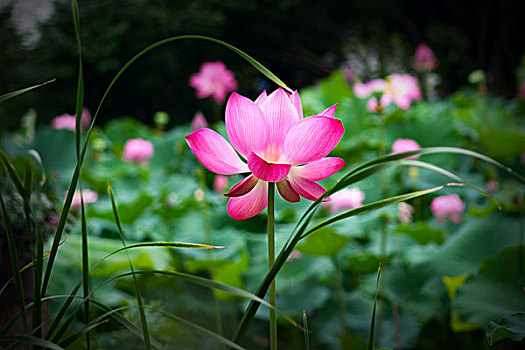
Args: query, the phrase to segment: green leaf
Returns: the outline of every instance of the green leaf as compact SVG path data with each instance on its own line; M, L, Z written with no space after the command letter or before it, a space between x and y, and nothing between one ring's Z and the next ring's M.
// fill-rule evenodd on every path
M462 320L469 323L474 323L480 327L484 327L491 321L512 313L521 312L525 309L525 301L523 289L525 282L522 274L525 269L525 263L523 257L523 246L514 246L503 249L496 257L490 257L481 264L478 272L474 274L458 289L455 297L452 302L454 309Z
M506 339L510 339L516 342L521 341L525 336L525 312L519 312L503 317L497 322L490 321L487 327L486 332L487 341L491 346L500 341Z
M341 249L343 249L350 239L338 233L332 228L325 227L317 231L315 235L310 236L303 242L297 246L298 250L305 254L312 255L330 256L333 257L337 255Z
M490 129L483 133L480 141L485 147L489 155L495 158L508 160L520 156L525 148L525 136L522 131Z
M29 87L25 88L12 92L4 94L0 96L0 103L4 102L15 97L30 91L48 84L53 82L57 79L52 79L43 83Z
M24 343L32 345L41 346L48 349L57 350L64 350L62 347L52 342L38 338L33 336L25 335L1 335L0 339L13 339L17 341L19 343Z
M421 245L425 245L430 243L434 243L440 245L444 242L445 237L445 233L443 230L437 229L431 226L425 222L419 222L416 224L404 224L400 225L395 229L394 233L402 234L406 235L410 237L416 242Z

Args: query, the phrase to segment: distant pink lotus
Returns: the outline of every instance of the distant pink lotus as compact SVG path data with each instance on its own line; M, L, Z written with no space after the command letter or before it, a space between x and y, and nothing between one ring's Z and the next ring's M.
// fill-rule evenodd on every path
M407 74L392 74L387 79L389 83L382 96L380 101L381 105L385 107L393 103L402 109L407 109L410 107L411 103L421 98L422 94L420 87L419 89L417 78L414 77Z
M441 196L433 199L431 206L431 210L434 215L439 219L437 220L442 222L448 219L455 223L461 223L461 214L465 208L465 204L456 193L451 195Z
M337 192L330 196L330 201L325 204L331 214L334 214L339 212L356 208L361 206L365 198L365 193L360 190L356 187L351 188L346 188Z
M154 153L154 149L153 144L149 141L139 138L134 138L136 139L131 139L126 142L122 156L122 160L129 162L141 163L145 163L152 157Z
M400 138L395 141L392 146L392 154L400 153L418 150L421 148L419 144L415 141L411 139L404 139ZM419 155L414 155L404 158L405 159L415 159L419 157Z
M415 53L414 65L414 69L418 72L426 72L434 70L438 66L438 62L432 50L424 43L420 43L417 47Z
M205 128L209 125L208 124L202 112L198 111L193 118L190 126L192 130L196 130L201 128Z
M388 85L388 83L386 80L380 79L374 79L364 83L359 81L355 83L353 89L354 89L354 93L357 97L362 98L366 98L370 96L375 92L384 92Z
M223 194L226 190L228 186L229 183L228 178L222 175L216 175L214 179L214 191L217 193Z
M82 195L84 203L84 204L93 203L97 201L98 199L98 195L96 192L87 189L82 191ZM78 190L74 192L73 198L71 204L71 209L77 209L81 207L81 195L80 190Z
M332 175L346 165L342 159L326 157L342 138L344 131L341 121L334 118L336 105L326 109L315 116L304 118L299 94L295 92L290 96L280 88L268 96L265 91L254 101L235 93L231 95L226 105L225 119L228 138L231 144L216 132L210 129L204 128L195 131L185 138L189 146L204 166L214 173L225 175L251 173L246 178L238 183L225 195L230 197L226 210L233 219L241 220L255 216L267 207L268 182L276 182L278 191L284 199L290 202L299 202L301 197L311 200L317 200L326 190L316 182ZM237 155L236 150L247 160L247 164Z
M52 128L57 129L66 129L74 132L76 129L76 120L75 115L63 114L56 117L51 121ZM87 108L84 107L82 111L81 122L81 130L86 130L91 123L92 119L91 115Z
M408 223L412 221L412 217L414 209L413 206L410 205L404 202L402 202L398 204L398 220L402 223Z
M407 74L393 74L387 77L387 80L378 79L374 79L366 83L358 82L354 84L354 94L360 98L367 98L371 96L375 93L382 93L379 101L368 102L367 108L370 112L374 106L376 109L378 102L383 108L393 103L402 109L406 109L410 107L411 103L421 98L422 94L421 90L418 85L418 82L416 78Z
M223 62L217 61L219 62L205 62L201 67L199 73L193 74L190 78L190 85L198 91L196 93L198 98L202 98L213 97L218 104L222 104L223 103L228 92L235 90L238 87L233 72L227 69Z

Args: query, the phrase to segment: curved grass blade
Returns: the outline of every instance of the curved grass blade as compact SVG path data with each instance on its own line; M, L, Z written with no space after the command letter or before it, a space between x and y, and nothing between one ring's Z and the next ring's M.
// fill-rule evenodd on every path
M371 203L361 207L345 212L322 223L311 229L305 234L306 229L318 207L314 207L310 212L306 220L302 220L293 233L293 239L286 245L283 248L278 256L274 265L264 278L255 294L259 297L264 297L268 289L271 282L277 275L298 242L303 238L320 228L345 218L365 213L371 211L393 204L410 199L416 198L439 190L448 185L456 185L454 184L448 184L429 189L410 193L403 195L389 198ZM251 301L242 318L238 326L233 339L235 341L239 340L246 332L257 311L259 305L256 301Z
M78 5L77 0L72 0L71 2L76 41L78 52L78 77L76 103L75 126L75 141L76 147L77 163L80 163L80 156L82 116L84 100L83 62L82 59L82 48L80 34L80 23ZM87 231L87 224L82 189L80 190L81 199L81 224L82 246L82 266L83 288L84 298L89 294L90 283L89 270L89 253ZM84 300L84 317L86 325L89 323L89 300ZM86 337L86 345L88 350L91 349L89 330L85 333Z
M525 178L504 165L488 157L476 152L460 148L450 147L433 147L431 148L424 148L414 151L392 154L377 158L353 169L342 178L330 189L321 196L305 211L288 240L281 251L274 266L275 272L270 271L259 286L256 295L260 296L264 296L271 281L277 274L280 268L285 262L291 252L300 239L307 226L315 214L323 199L352 183L359 181L389 166L387 163L396 161L411 165L407 160L401 159L411 156L421 154L430 154L449 153L466 155L471 157L476 158L502 169L517 177L520 181L525 182ZM239 324L233 339L236 340L244 335L259 306L257 303L251 302L244 314ZM437 171L447 176L453 174L445 170L425 162L424 167ZM474 185L468 184L470 186L476 188L485 194L485 191ZM422 166L419 162L412 165Z
M6 210L2 195L0 193L0 204L5 225L9 252L12 270L14 275L15 283L20 304L20 310L24 312L22 312L22 316L24 328L26 332L28 328L27 319L25 311L25 304L24 289L19 268L19 262L18 255L16 249L11 223Z
M47 81L30 87L24 88L19 90L4 94L0 96L0 103L4 102L8 100L23 94L30 91L48 84L53 82L57 79L54 78L52 79Z
M57 314L53 319L53 321L49 329L46 334L45 339L49 339L53 334L59 325L67 311L69 307L75 298L77 293L80 288L82 283L78 282L72 290L69 296L64 302L62 306L59 310Z
M46 174L44 168L42 159L40 155L36 150L32 149L31 149L27 151L26 155L26 159L33 159L37 164L40 170L41 174L41 178L39 182L39 186L43 186L47 180Z
M62 347L52 342L32 336L28 335L14 335L8 334L10 335L4 335L0 336L0 339L7 339L5 340L13 339L17 342L11 346L16 346L21 343L24 343L32 345L39 346L49 349L56 350L65 350Z
M291 93L291 89L260 63L247 54L231 45L219 40L209 37L194 35L181 36L173 37L160 41L149 46L140 52L124 65L122 69L118 72L109 85L100 101L89 128L88 128L72 178L70 184L64 203L62 212L57 227L52 245L51 252L42 285L42 295L45 295L58 249L59 244L65 225L66 220L69 213L74 191L77 184L91 133L95 122L102 105L113 85L129 66L145 54L157 47L173 41L191 39L209 41L219 44L233 51L242 57L263 74L273 81L287 90Z
M127 249L126 252L131 272L132 272L133 280L137 301L141 322L144 335L145 348L149 350L151 347L148 326L144 310L143 302L139 285L136 278L131 258ZM123 246L126 247L126 243L124 233L121 226L119 217L118 210L114 197L112 187L108 182L108 194L109 194L116 223Z
M213 339L220 343L220 344L225 345L231 348L239 350L243 350L246 349L220 335L198 325L188 321L182 318L169 313L163 310L156 308L150 308L168 318L178 323L193 332Z
M380 264L378 268L376 286L374 302L372 315L370 328L369 332L368 345L367 349L369 350L373 350L374 346L375 324L375 318L377 301L379 290L379 285L382 267L380 262Z

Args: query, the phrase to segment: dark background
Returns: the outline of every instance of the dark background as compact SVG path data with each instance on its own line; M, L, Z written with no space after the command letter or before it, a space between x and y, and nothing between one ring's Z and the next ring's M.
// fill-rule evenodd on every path
M165 0L79 0L83 53L84 57L85 105L93 112L111 80L124 63L145 47L167 37L186 34L201 34L221 39L243 50L258 60L293 88L300 88L313 83L349 62L362 64L361 77L367 79L401 70L409 71L414 49L419 42L426 42L434 51L440 62L437 72L441 78L439 93L448 94L467 84L467 75L475 69L484 69L487 73L489 91L508 97L515 96L517 88L516 72L525 49L525 1L410 1L366 0L340 1L332 0L314 1L286 0L276 1L214 0L171 1ZM153 113L158 110L169 111L172 125L189 121L200 108L210 117L214 108L212 100L198 100L188 82L189 76L197 71L203 62L221 60L235 73L241 93L252 97L263 88L275 87L240 57L221 46L201 41L186 41L172 43L156 49L133 65L117 83L103 106L98 124L122 115L132 115L151 125ZM19 117L31 107L36 108L39 123L48 123L54 116L74 111L77 68L77 56L70 2L66 0L55 1L54 13L40 25L40 40L30 45L24 42L24 36L14 29L12 11L14 0L0 9L0 94L54 78L56 83L0 105L0 129L13 129L19 126ZM378 60L373 68L367 61L373 56Z

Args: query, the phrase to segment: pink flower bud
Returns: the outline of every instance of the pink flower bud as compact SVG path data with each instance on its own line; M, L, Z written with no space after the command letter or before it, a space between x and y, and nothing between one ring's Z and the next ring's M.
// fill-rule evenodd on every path
M362 206L362 203L365 198L365 194L356 187L351 188L346 188L330 196L330 201L326 202L324 206L327 206L330 213L333 214L343 211L353 209Z
M448 219L455 223L461 223L461 214L465 208L465 203L461 200L457 194L451 194L453 195L442 196L434 198L431 204L431 210L434 215L438 220L442 222Z
M214 179L214 191L221 194L225 193L226 190L228 186L228 179L226 176L220 175L216 175Z
M202 112L198 111L195 115L190 125L192 130L196 130L201 128L205 128L208 127L208 124Z
M202 98L213 97L218 104L222 104L223 103L228 92L236 90L238 86L233 73L229 70L227 70L225 64L219 61L220 62L205 62L201 67L199 73L193 74L190 78L190 85L196 89L196 94L198 98Z
M404 202L402 202L398 204L398 218L401 223L407 223L412 221L412 217L414 209L412 206Z
M438 62L435 57L433 52L425 43L420 43L417 47L415 53L414 69L419 72L425 72L434 70L438 66Z
M417 150L421 148L417 142L413 140L409 139L397 139L394 143L392 147L392 154L407 152ZM415 159L420 156L418 155L413 155L415 156L410 156L403 159Z
M154 152L154 148L152 143L146 140L139 138L131 139L126 142L122 156L122 160L129 162L141 163L145 163L153 156Z
M95 192L87 189L82 191L82 193L84 204L93 203L97 201L98 199L98 194ZM78 190L74 192L73 198L71 204L71 209L77 209L81 207L81 195L80 190Z

